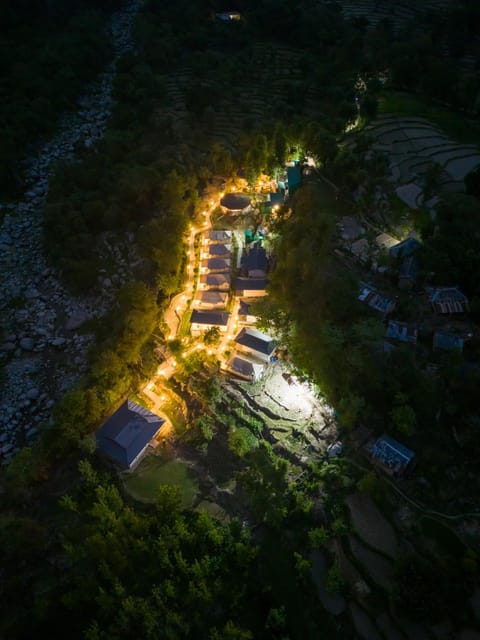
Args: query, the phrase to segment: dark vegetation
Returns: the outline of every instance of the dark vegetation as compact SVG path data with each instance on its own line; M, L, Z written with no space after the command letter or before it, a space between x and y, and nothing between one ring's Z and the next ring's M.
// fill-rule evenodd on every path
M88 377L56 406L55 421L34 451L25 448L2 474L0 536L3 551L1 592L2 634L9 638L30 638L33 634L94 640L116 638L203 638L216 639L355 637L344 616L334 622L319 604L311 578L310 552L321 548L329 560L329 588L346 591L327 545L334 538L344 539L351 530L342 500L360 474L343 462L313 464L292 484L291 468L262 437L262 425L223 395L213 365L191 360L170 384L190 398L191 424L185 440L208 455L214 439L226 441L225 469L232 464L250 523L219 524L208 516L182 512L175 491L164 487L154 506L139 506L122 497L114 475L103 470L91 452L91 435L104 416L154 368L149 340L157 320L182 277L184 231L197 212L199 196L214 175L228 176L244 167L250 180L285 163L286 156L309 151L318 158L321 171L342 188L339 197L314 173L296 195L291 216L279 216L270 297L262 313L281 332L300 373L311 377L336 409L346 432L364 423L377 432L389 431L423 454L426 476L430 463L435 491L440 488L455 426L461 434L463 447L454 450L467 473L478 458L478 347L472 346L470 361L438 355L436 378L414 351L400 347L387 356L380 351L385 325L356 301L358 276L333 257L336 215L352 211L351 193L363 168L336 142L346 123L357 116L355 82L359 73L367 83L360 92L360 114L367 119L375 116L380 88L373 76L389 67L393 87L412 90L472 113L473 107L468 74L449 84L438 70L438 49L447 38L453 53L448 65L461 53L456 35L433 14L421 40L415 30L394 36L386 23L372 30L344 21L336 8L303 2L240 2L246 19L235 25L214 23L211 2L148 2L137 23L138 53L121 60L115 88L116 106L106 137L96 150L84 150L75 164L58 167L46 210L45 249L71 289L84 293L96 287L99 268L116 269L101 252L103 238L121 242L131 233L140 259L131 280L120 289L110 314L96 326L97 340ZM19 93L4 142L10 175L17 175L11 150L31 142L28 131L45 134L106 57L100 17L91 17L88 3L75 3L78 19L52 2L38 4L38 14L27 14L27 4L5 5L10 43L17 54L1 58ZM447 616L463 624L462 604L475 581L476 557L443 552L451 544L438 542L441 552L427 547L398 561L395 592L379 601L428 624ZM436 233L425 225L425 263L439 281L452 276L478 304L477 266L478 202L464 196L446 200L439 210ZM61 33L89 25L89 36L61 56L67 68L86 65L71 81L45 74L36 94L51 102L52 116L43 128L38 119L46 105L25 109L29 73L34 75L38 49L50 20ZM246 101L234 146L218 141L217 114L228 110L259 76L264 84L258 90L264 104L260 114ZM275 95L261 66L275 65L275 46L300 47L299 76L287 75ZM170 83L190 64L194 70L185 95L186 117L183 127L163 109ZM473 37L475 4L454 15L465 37ZM384 484L367 476L360 481L388 510ZM62 67L54 37L48 50L60 75ZM28 59L26 83L19 82L13 58L21 65ZM260 65L252 43L269 44ZM21 29L26 29L25 51L15 43ZM57 83L62 82L64 102L57 100ZM94 50L95 62L84 64Z
M119 0L42 1L36 2L3 2L0 11L1 32L0 45L0 92L1 97L0 116L0 189L3 194L13 196L22 185L20 163L37 143L55 130L60 114L75 107L75 103L87 81L92 80L102 68L110 55L108 38L104 31L105 19L113 8L119 4Z

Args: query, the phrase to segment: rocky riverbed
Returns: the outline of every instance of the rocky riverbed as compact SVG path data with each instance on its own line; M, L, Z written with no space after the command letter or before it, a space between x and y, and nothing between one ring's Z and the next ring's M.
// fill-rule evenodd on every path
M111 282L106 278L101 280L104 290L101 296L79 299L74 297L64 288L42 253L43 210L55 161L74 159L75 148L82 144L87 148L94 146L104 134L112 106L112 88L117 58L133 49L132 30L135 17L144 0L132 0L112 16L108 25L114 56L104 71L78 101L78 110L64 115L54 138L42 145L38 152L25 162L25 192L21 201L2 206L5 214L0 230L0 272L2 276L0 295L0 448L0 461L6 461L24 444L33 441L42 425L48 424L55 401L65 391L73 386L86 369L86 355L94 336L81 328L86 320L103 315L114 297Z

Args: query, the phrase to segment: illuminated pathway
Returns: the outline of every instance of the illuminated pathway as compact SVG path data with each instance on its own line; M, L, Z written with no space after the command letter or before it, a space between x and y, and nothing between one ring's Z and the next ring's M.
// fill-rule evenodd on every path
M195 268L196 264L195 243L196 236L203 233L211 228L210 216L218 203L212 202L210 208L204 212L205 218L204 224L198 227L192 226L189 232L187 250L187 276L184 290L173 298L164 314L163 322L168 326L168 339L172 340L177 337L180 327L182 315L186 312L189 303L192 299L195 286ZM159 410L165 398L154 391L157 381L170 378L173 374L177 365L175 355L170 355L157 369L156 373L141 390L153 403L152 411L159 415L169 422L168 417ZM186 350L184 355L188 355L198 348L196 344Z

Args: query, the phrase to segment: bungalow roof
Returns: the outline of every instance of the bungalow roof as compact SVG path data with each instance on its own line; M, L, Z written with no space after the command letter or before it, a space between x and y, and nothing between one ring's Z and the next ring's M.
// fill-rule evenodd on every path
M379 293L373 288L367 285L362 285L362 287L358 299L374 309L384 314L392 312L396 305L395 301L388 297Z
M410 237L389 248L389 252L392 257L397 258L405 258L410 256L420 248L423 246L416 238Z
M462 337L453 335L448 333L440 332L435 332L433 340L433 350L439 350L437 349L453 351L454 350L458 350L463 351L464 341Z
M390 321L388 324L386 336L389 338L412 344L416 344L418 335L418 331L416 326L408 323L396 321Z
M163 425L165 421L161 418L128 398L119 408L104 424L96 433L96 440L99 449L109 457L124 467L130 467Z

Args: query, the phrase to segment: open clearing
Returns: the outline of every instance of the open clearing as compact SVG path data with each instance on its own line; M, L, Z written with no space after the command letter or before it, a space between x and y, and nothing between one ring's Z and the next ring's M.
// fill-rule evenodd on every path
M126 490L134 499L144 502L154 502L157 496L160 486L165 485L180 487L182 499L182 506L186 508L191 507L198 492L198 483L187 464L179 460L165 460L158 456L151 455L144 458L133 472L127 472L120 475Z

